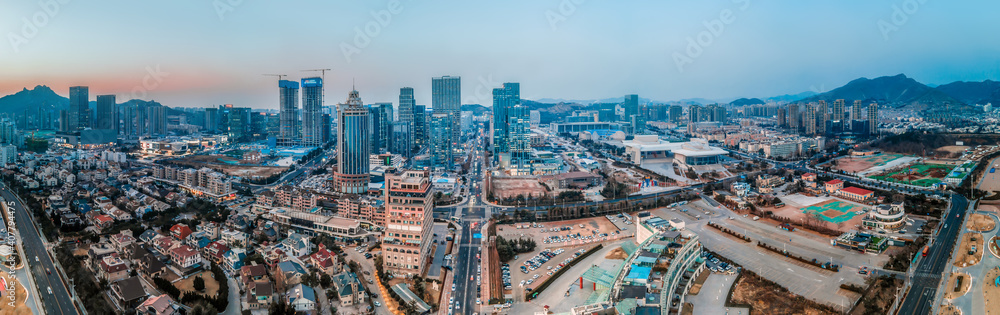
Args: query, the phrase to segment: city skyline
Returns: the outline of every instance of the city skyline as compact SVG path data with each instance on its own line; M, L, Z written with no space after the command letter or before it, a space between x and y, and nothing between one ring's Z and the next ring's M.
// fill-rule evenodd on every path
M292 10L281 4L242 3L217 9L208 4L67 3L50 14L36 3L12 4L0 14L0 28L8 29L8 42L0 47L0 65L9 75L0 80L0 95L44 84L63 94L69 86L90 85L93 95L116 94L121 102L137 97L173 107L207 107L222 104L277 110L273 79L260 74L280 73L295 81L313 75L301 70L330 67L326 93L339 96L352 90L352 82L375 102L394 101L398 87L414 86L417 104L431 104L431 87L426 78L446 75L463 76L462 103L490 104L490 90L505 82L525 83L524 99L603 99L632 93L661 102L691 98L724 99L773 96L831 89L858 77L874 77L904 73L926 84L997 79L998 44L991 41L969 41L964 38L988 37L996 22L984 16L1000 4L985 2L948 4L920 3L915 7L901 3L809 4L773 4L736 1L716 4L643 2L626 7L597 2L551 3L472 4L455 2L419 3L402 2L390 12L388 3L302 3L311 8L292 24L257 23L263 17ZM115 14L125 23L135 20L125 33L108 24L91 22L94 15ZM179 19L129 14L146 10L187 13L188 19ZM72 43L89 47L78 54L51 58ZM374 35L356 45L354 37L371 22ZM524 22L512 26L497 20L515 16ZM48 16L41 25L31 21L38 12ZM434 26L423 21L447 19L453 22ZM779 30L784 23L795 23L795 30ZM125 40L149 45L112 45ZM394 54L407 46L413 48L407 55ZM815 10L824 12L823 18L809 18ZM535 53L526 58L525 49Z

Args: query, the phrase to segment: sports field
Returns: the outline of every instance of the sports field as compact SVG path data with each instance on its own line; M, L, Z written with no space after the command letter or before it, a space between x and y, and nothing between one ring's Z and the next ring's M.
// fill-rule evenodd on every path
M808 207L802 208L802 213L811 215L815 213L822 219L828 222L835 223L839 223L847 221L858 215L854 212L864 210L864 207L842 201L832 200L812 205Z
M827 163L832 165L835 169L851 173L855 173L862 172L875 167L879 167L885 165L890 162L903 157L907 157L907 155L887 153L878 154L867 156L846 156L839 158Z
M928 187L938 183L956 166L952 165L920 163L892 171L884 172L868 177L873 179L924 187Z

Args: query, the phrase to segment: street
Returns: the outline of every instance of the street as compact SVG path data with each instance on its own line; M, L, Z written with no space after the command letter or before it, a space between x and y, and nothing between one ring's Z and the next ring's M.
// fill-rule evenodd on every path
M969 200L958 194L952 194L951 206L942 223L943 225L937 236L930 245L929 254L925 257L921 257L917 264L910 288L899 310L898 314L930 314L942 275L949 260L961 228L962 218L966 214L966 210L969 206Z

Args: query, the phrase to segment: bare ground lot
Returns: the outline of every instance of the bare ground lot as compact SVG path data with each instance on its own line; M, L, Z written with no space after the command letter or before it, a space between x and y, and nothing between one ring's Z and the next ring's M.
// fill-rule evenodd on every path
M195 168L207 167L214 170L225 173L232 176L238 176L252 178L256 176L265 178L283 172L288 167L237 165L228 164L224 161L234 163L239 161L229 156L221 155L195 155L181 158L167 160L170 162Z
M623 260L627 258L628 254L620 247L614 249L609 253L605 256L605 259L610 259Z
M941 308L938 314L941 315L962 315L961 310L960 310L953 305L949 304L947 304Z
M962 235L959 247L955 248L955 253L956 257L954 263L955 266L960 267L965 267L977 264L982 258L986 250L984 247L984 242L982 234L969 232ZM975 251L971 254L969 253L975 245Z
M946 292L944 298L950 300L962 296L968 292L971 288L972 279L968 274L962 273L952 273L948 282L946 288L945 286ZM961 286L959 286L957 292L955 289L958 284L959 279L961 279Z
M760 277L752 272L744 270L744 274L735 285L734 291L732 295L732 302L740 304L750 304L754 314L839 314L833 310L801 296L790 293L787 289Z
M993 165L986 166L985 170L982 175L981 181L979 185L979 189L986 191L1000 191L1000 170L999 163L994 160ZM992 173L989 173L990 169L996 170Z
M1000 287L996 286L994 281L1000 276L1000 268L991 268L987 273L984 279L983 284L984 288L983 289L984 293L986 314L1000 314Z
M804 222L810 219L810 215L803 212L803 209L817 204L817 206L836 201L850 204L856 207L853 208L861 207L868 208L866 206L846 200L833 197L811 197L798 194L781 197L786 204L785 208L773 209L774 215L791 219L795 222ZM854 215L852 218L839 224L823 220L818 221L828 228L839 230L844 232L857 229L857 226L861 224L862 219L865 215ZM823 213L834 217L838 213Z
M989 215L975 213L970 216L968 224L968 228L973 231L984 232L990 231L994 228L996 224L994 220Z
M219 283L212 276L212 272L204 271L198 274L194 275L179 281L173 284L182 292L191 291L211 297L215 296L219 288ZM205 282L205 289L201 292L194 290L193 284L194 280L197 276L201 276Z
M537 178L505 178L503 179L493 179L492 184L492 192L495 198L500 200L508 198L515 198L520 195L527 196L541 197L546 195L547 189L538 182Z
M25 303L27 297L27 293L24 288L23 284L26 279L18 279L17 284L15 287L14 296L15 298L13 302L10 299L9 291L3 291L4 294L3 299L3 303L0 303L0 315L27 315L32 314L31 310ZM6 271L0 271L0 277L7 279L12 279ZM40 289L40 294L45 294L44 289ZM9 280L8 285L15 283Z

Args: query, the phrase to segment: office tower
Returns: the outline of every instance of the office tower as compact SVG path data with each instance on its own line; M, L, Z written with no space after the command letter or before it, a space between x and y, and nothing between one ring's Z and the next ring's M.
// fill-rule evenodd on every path
M595 104L598 109L598 121L603 122L613 122L619 120L617 119L616 110L617 104L613 103L599 103Z
M161 136L167 134L166 107L161 105L156 105L146 107L148 130L148 135L153 136Z
M218 130L219 126L219 110L216 108L206 108L205 111L204 129L208 132L214 132Z
M783 127L787 125L786 109L784 108L778 108L777 113L777 124L779 127Z
M800 127L801 115L799 111L799 104L788 104L788 122L789 128L793 130L798 131Z
M818 105L815 109L815 124L815 130L820 131L820 133L826 129L827 121L829 116L828 111L829 113L828 106L825 100L820 100Z
M317 147L323 144L322 133L322 113L323 91L323 81L319 76L301 79L302 89L302 136L301 144L305 146L312 146Z
M623 104L622 105L624 109L624 116L628 121L630 116L631 117L635 115L639 115L639 108L638 95L634 94L628 94L630 95L625 95Z
M408 152L410 147L408 142L405 140L411 138L409 128L413 124L401 121L396 121L391 124L392 132L391 130L392 139L389 144L389 152L400 154L406 156L403 152Z
M461 78L457 76L444 76L432 78L432 102L431 106L435 114L438 113L447 113L451 122L450 130L451 134L449 138L453 149L460 142L461 130L460 119L461 97Z
M414 125L413 133L415 145L421 148L427 145L427 121L426 117L428 116L427 111L425 105L415 105L413 117Z
M133 102L127 102L122 109L122 134L124 139L137 139L140 137L145 135L147 116L145 107Z
M89 126L89 88L85 86L75 86L70 87L69 96L68 129L71 132L83 129Z
M669 108L669 120L675 123L679 123L681 120L683 113L683 109L681 106L677 105L671 105Z
M817 107L814 103L810 103L805 106L803 117L803 124L805 128L805 135L815 135L817 130L817 118L819 114L816 108Z
M368 113L361 100L358 91L354 90L350 92L347 102L338 105L339 124L337 126L337 158L338 168L334 175L335 186L333 190L348 194L360 194L367 193L369 181L369 153L370 147Z
M869 123L869 131L870 135L874 136L878 136L878 103L872 102L868 107L867 119Z
M510 128L509 124L513 108L520 105L519 88L519 83L504 83L502 87L493 89L493 128L492 133L493 155L494 163L499 165L503 155L509 160L510 156Z
M119 133L119 117L116 103L115 102L115 95L98 95L96 105L95 129L113 130L116 135Z
M381 247L383 251L383 270L393 275L422 275L431 252L430 247L434 242L430 241L433 223L430 173L426 170L393 170L386 172L386 179L384 199L386 228L383 232Z
M262 112L252 112L249 116L250 120L249 121L250 126L249 131L249 140L260 140L268 138L267 128L268 118L266 113Z
M406 139L396 138L394 139L405 142L405 145L402 145L397 148L401 152L394 152L400 154L405 157L412 157L414 148L416 147L414 131L416 127L414 120L415 112L416 113L413 87L404 87L400 89L398 116L398 120L401 122L406 124L405 131Z
M269 138L272 137L277 138L280 133L280 115L271 113L267 113L267 134Z
M296 144L299 133L298 118L297 114L298 110L298 97L299 83L294 81L284 80L279 80L279 105L280 127L280 133L278 139L278 145L289 146Z
M391 130L392 103L375 103L368 108L371 117L369 130L371 134L371 153L387 153L390 149Z
M324 145L332 141L333 140L332 135L333 121L333 117L328 114L322 114L321 118L322 128L322 138Z
M854 120L863 120L862 117L863 108L862 101L860 100L855 100L853 104L852 109L851 119Z
M845 105L845 99L838 99L834 101L833 110L831 120L838 121L844 121Z
M58 130L63 133L67 133L71 131L70 116L69 111L65 110L60 110L59 113L59 125Z
M435 168L441 167L446 171L450 170L453 163L453 152L452 143L450 140L452 125L451 114L442 112L437 112L432 114L430 119L429 142L430 165Z
M533 128L538 128L540 124L540 111L538 110L531 110L529 111L529 115L530 127Z

